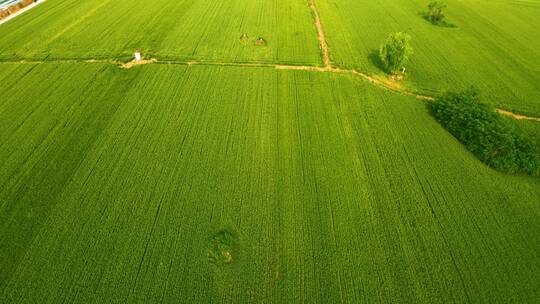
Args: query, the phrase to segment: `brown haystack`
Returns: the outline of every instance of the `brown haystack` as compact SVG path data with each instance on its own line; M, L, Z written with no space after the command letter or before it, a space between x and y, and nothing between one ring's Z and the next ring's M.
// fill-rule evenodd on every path
M249 38L247 34L244 33L240 38L240 40L243 44L247 44L249 42Z
M258 38L257 40L256 38L255 45L258 46L266 46L267 44L266 40L262 38Z

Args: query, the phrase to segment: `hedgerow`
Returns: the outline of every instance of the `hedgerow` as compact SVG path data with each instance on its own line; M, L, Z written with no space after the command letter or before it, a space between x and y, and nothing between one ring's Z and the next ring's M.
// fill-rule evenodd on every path
M489 106L480 102L478 91L472 87L462 92L448 92L441 95L432 103L428 105L431 112L444 127L482 161L489 166L501 171L511 173L522 173L540 176L540 151L539 138L522 130L497 113Z

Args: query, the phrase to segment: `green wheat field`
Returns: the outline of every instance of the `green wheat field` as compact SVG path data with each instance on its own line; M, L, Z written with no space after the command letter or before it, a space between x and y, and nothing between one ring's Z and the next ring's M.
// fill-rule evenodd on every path
M414 49L402 86L415 93L430 95L475 84L491 106L525 115L540 117L540 0L448 0L447 18L455 27L435 27L420 16L428 0L177 0L48 0L0 26L0 303L538 303L540 295L540 177L500 173L481 162L431 116L423 100L369 82L352 74L325 71L314 9L320 18L333 68L353 69L374 77L385 77L376 59L379 45L391 31L409 32ZM116 63L130 61L136 48L154 63L123 69ZM520 121L531 133L540 132L540 122Z

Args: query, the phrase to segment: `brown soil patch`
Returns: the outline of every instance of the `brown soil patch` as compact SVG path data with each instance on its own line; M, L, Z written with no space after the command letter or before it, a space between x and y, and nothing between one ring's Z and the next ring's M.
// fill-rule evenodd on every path
M13 14L18 12L19 11L23 8L23 6L19 4L15 4L15 5L8 7L7 10L9 14Z
M256 38L255 45L258 46L266 46L267 44L266 40L262 38L258 38L257 40Z
M120 63L119 66L120 68L125 69L129 69L135 66L149 64L157 62L157 60L155 59L143 59L137 62L134 58L132 61L125 63Z
M8 17L10 14L8 10L0 10L0 19L2 19Z
M24 1L14 4L6 9L3 10L7 11L7 15L13 14L18 12L24 8L34 3L34 1L32 0L22 0Z

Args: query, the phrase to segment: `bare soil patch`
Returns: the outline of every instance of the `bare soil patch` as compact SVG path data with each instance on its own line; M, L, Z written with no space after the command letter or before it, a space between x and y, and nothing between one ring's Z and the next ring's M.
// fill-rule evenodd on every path
M134 58L132 61L125 63L119 63L119 67L123 69L129 69L135 66L149 64L157 62L157 60L155 59L143 59L139 61L136 61Z
M399 82L403 80L404 78L404 74L393 74L388 76L389 80L390 80L394 82Z

